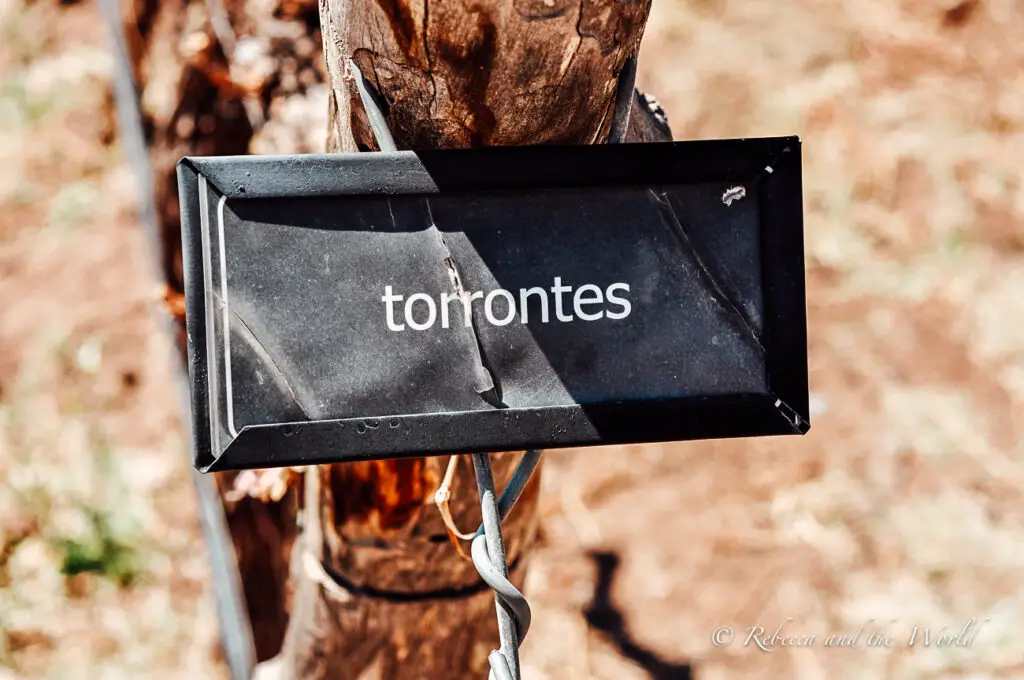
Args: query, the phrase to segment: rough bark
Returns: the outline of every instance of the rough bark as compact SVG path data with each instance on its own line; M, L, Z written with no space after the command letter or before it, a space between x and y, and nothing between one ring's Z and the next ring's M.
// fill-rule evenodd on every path
M376 149L348 72L347 60L351 58L384 99L389 126L399 148L415 149L535 144L590 144L605 141L610 130L618 76L627 60L638 50L651 0L531 0L463 2L454 0L320 0L330 84L338 112L332 119L332 137L337 149ZM652 117L641 113L636 122L641 126Z
M639 44L650 1L478 0L323 0L319 9L313 0L152 0L126 0L125 23L145 116L150 159L154 168L168 310L179 320L179 347L184 350L181 253L174 165L182 155L317 152L317 133L325 131L330 150L376 149L346 64L351 57L384 99L389 126L400 149L548 143L600 143L609 135L618 73ZM217 477L237 556L263 677L309 680L324 678L486 678L486 652L498 646L493 597L452 543L432 500L448 458L431 458L325 466L305 471L280 470L222 474ZM537 535L538 473L505 528L513 581L522 585L528 555ZM457 468L451 511L462 531L473 531L480 519L471 467L467 460ZM668 127L645 98L636 94L627 140L668 139ZM493 469L500 489L519 460L518 454L496 456ZM321 54L319 30L322 15L325 28Z

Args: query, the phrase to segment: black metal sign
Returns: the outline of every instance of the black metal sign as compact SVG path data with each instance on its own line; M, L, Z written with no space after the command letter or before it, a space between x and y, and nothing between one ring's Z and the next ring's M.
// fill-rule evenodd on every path
M204 470L279 466L410 455L742 436L804 433L808 424L800 147L797 137L706 142L275 157L185 158L179 165L196 466Z

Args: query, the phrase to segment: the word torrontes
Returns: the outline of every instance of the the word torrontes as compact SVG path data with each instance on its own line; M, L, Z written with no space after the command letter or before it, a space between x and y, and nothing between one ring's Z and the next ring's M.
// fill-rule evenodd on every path
M466 328L471 326L474 315L474 302L483 307L482 317L495 326L505 326L518 319L523 324L537 322L546 324L554 320L565 323L579 319L586 322L597 321L604 318L618 320L626 318L633 311L630 302L624 295L631 290L627 283L612 283L604 289L594 284L584 284L573 290L573 286L563 285L561 277L555 277L551 288L533 287L520 289L517 294L505 289L497 289L486 293L482 291L455 293L441 293L437 302L432 296L417 292L407 297L394 293L392 285L385 286L385 292L381 299L385 306L387 327L391 331L402 331L408 328L418 331L430 329L440 320L442 328L449 328L452 323L463 323Z

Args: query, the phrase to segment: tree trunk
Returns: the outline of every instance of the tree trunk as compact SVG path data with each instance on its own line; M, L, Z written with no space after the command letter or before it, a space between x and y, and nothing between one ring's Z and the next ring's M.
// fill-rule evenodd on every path
M331 104L329 151L377 150L349 65L350 58L380 95L390 131L400 149L419 149L555 143L602 143L611 130L619 73L638 49L650 2L539 0L484 0L472 6L452 0L380 0L321 0L320 7ZM358 466L333 466L307 478L306 507L319 507L318 521L309 523L301 540L310 556L351 581L381 590L418 594L415 602L355 597L293 571L297 586L291 625L277 667L281 677L309 679L373 677L401 680L420 678L485 678L488 652L498 646L491 592L477 589L473 595L422 597L432 591L455 589L465 594L480 582L472 566L448 546L433 539L442 528L435 513L417 517L397 515L393 523L375 520L384 499L352 507L351 500L364 498L366 478ZM525 557L536 533L536 480L504 527L514 582L522 583ZM374 468L382 480L408 490L408 508L420 508L437 482L429 461L385 461ZM466 529L480 523L469 464L459 467L456 519ZM664 139L666 130L645 104L629 126L631 139ZM519 456L500 456L496 469L506 478ZM304 558L293 558L293 568L301 569ZM386 550L369 543L390 542ZM388 537L404 533L401 542Z
M628 59L638 51L651 0L483 0L473 3L451 0L321 0L320 9L332 102L330 150L377 149L353 86L347 60L352 59L384 100L389 127L400 149L458 148L494 145L591 144L604 142L610 131L618 77ZM629 141L650 141L670 139L667 124L644 105L631 120Z
M159 218L168 308L179 321L179 347L184 351L181 253L174 165L182 155L317 152L308 130L326 128L329 151L376 150L348 65L352 58L385 103L387 123L400 149L555 143L603 143L611 130L618 76L639 45L650 1L482 0L322 0L319 10L311 0L197 0L126 0L130 55L141 92ZM447 457L341 464L308 469L219 474L218 479L238 561L260 664L257 676L298 680L343 679L486 678L487 653L498 646L493 596L457 549L432 501L448 461ZM537 537L539 470L504 527L512 581L521 586L530 549ZM481 518L469 459L458 465L452 492L451 512L460 530L473 532ZM651 141L671 138L657 105L636 93L626 141ZM507 480L521 454L495 455L494 471L499 490ZM317 108L317 90L326 79L330 118ZM321 55L316 33L324 26Z

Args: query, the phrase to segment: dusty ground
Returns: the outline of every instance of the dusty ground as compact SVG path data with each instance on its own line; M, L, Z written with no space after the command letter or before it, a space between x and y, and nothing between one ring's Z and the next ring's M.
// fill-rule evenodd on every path
M800 133L804 140L813 429L807 437L552 453L543 494L546 545L535 557L528 585L536 622L523 650L527 678L779 678L1024 678L1024 331L1024 8L1014 0L965 2L656 1L641 58L640 86L662 100L678 139ZM145 311L152 288L131 212L132 184L101 108L112 64L92 7L0 1L0 505L0 678L220 678L215 626L183 445L178 435L164 343ZM789 618L783 634L816 637L813 648L764 650L743 643L751 626L763 625L767 636ZM912 627L958 631L973 618L979 621L969 646L907 646ZM855 647L825 648L829 633L854 633L864 627ZM893 648L867 648L868 635L888 629ZM737 640L716 648L713 631L731 625Z

